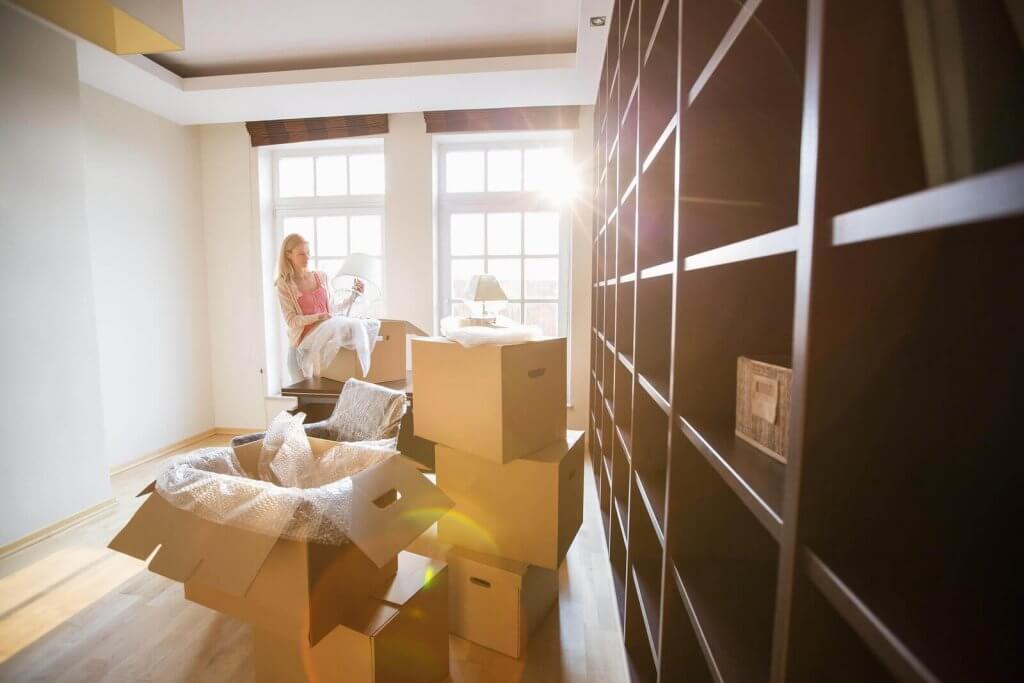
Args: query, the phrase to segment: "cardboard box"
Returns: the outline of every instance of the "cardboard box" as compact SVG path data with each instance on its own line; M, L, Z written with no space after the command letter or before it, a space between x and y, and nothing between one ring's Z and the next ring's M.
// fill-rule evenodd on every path
M405 552L400 554L398 573L387 587L377 595L366 599L346 613L342 623L315 646L293 639L283 638L276 632L260 627L254 628L256 681L268 683L336 683L436 683L446 679L449 671L448 612L448 572L444 563Z
M566 425L566 339L558 338L504 345L485 345L467 348L442 338L415 338L412 343L412 361L416 411L415 435L499 463L509 462L563 439Z
M348 349L340 350L331 364L321 370L321 376L330 379L341 382L354 378L373 383L379 383L405 380L407 376L407 334L427 334L409 322L401 320L381 320L381 327L371 355L371 363L370 372L363 376L356 352Z
M384 585L396 572L396 555L450 508L453 502L423 476L410 461L397 456L353 476L352 514L349 545L335 546L293 541L212 522L168 504L151 485L139 495L151 494L108 547L145 561L156 550L149 570L185 584L187 598L292 639L301 639L313 646L334 629L342 615ZM255 472L261 441L235 449L245 471ZM311 439L314 453L320 454L336 444L330 441Z
M438 521L438 539L443 543L557 571L582 522L583 510L583 432L567 430L559 442L527 456L502 465L440 445L436 449L436 483L455 504L455 509Z
M558 572L460 548L453 548L448 554L449 588L449 627L452 634L514 658L520 658L526 653L529 637L558 601Z
M772 458L785 463L788 455L792 376L791 359L787 357L756 359L740 356L737 362L736 418L735 435Z

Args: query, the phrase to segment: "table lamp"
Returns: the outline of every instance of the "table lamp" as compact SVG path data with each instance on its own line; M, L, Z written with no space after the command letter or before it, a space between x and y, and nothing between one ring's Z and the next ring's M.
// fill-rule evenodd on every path
M494 275L486 274L479 274L471 277L463 295L463 302L481 302L483 306L482 318L471 317L466 321L472 325L493 325L496 317L486 315L486 301L507 301L508 298Z
M381 258L362 253L353 253L346 258L337 272L332 279L332 285L335 290L349 289L354 295L344 315L349 315L353 304L360 295L356 290L347 287L343 284L343 278L349 277L361 279L367 286L371 285L376 288L379 296L381 292L381 288L379 284L382 280Z

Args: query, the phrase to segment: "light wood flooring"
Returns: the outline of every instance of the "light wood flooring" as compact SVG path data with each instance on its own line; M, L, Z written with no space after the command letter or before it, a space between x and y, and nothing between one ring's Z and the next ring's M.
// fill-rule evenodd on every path
M182 585L146 571L144 563L106 549L106 545L141 503L134 495L152 480L162 461L149 462L112 477L117 508L0 560L0 681L90 682L95 681L249 681L253 679L252 630L247 624L184 600ZM628 678L591 468L586 465L584 522L560 572L560 602L531 639L527 655L518 661L452 636L449 642L452 682L620 683ZM191 447L226 444L228 437L213 437Z

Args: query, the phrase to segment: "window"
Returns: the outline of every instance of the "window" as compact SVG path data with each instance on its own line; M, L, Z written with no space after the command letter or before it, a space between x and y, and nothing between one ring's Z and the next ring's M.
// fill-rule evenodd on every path
M568 331L570 214L568 200L575 185L571 159L571 137L564 136L532 139L510 139L505 141L442 143L438 145L439 213L439 315L469 315L472 308L461 300L467 283L474 274L488 273L496 276L510 301L487 305L487 312L502 315L522 323L539 326L547 336L565 336ZM480 304L472 304L474 313L480 314Z
M347 256L354 253L362 253L383 259L385 164L382 141L374 139L344 145L314 148L302 144L273 153L274 207L277 246L288 234L299 233L309 242L311 256L310 268L324 271L333 278Z

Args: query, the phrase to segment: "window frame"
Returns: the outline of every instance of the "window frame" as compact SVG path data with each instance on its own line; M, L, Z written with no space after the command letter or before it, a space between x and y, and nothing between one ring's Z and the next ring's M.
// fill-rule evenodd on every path
M520 296L510 301L524 305L523 316L525 320L525 303L558 303L557 336L569 337L571 326L571 264L572 202L554 198L541 191L487 191L487 172L486 153L491 150L524 149L520 164L521 180L525 185L525 149L559 147L569 162L573 157L573 138L569 133L556 135L516 135L501 139L488 135L477 139L437 140L438 247L437 258L438 289L435 303L438 327L441 319L451 314L452 305L458 301L451 293L451 263L458 260L483 259L485 267L489 258L504 259L514 258L519 260L521 289ZM520 251L519 255L487 256L486 213L514 212L522 214L545 211L557 212L559 216L559 254L525 254L525 221L520 222ZM453 151L481 151L484 155L483 192L446 192L447 153ZM451 253L451 215L460 213L481 213L485 215L483 254L454 257ZM559 262L559 294L557 298L531 298L526 296L525 259L557 257Z
M285 218L314 216L314 242L311 246L311 257L318 268L320 257L316 248L315 218L325 216L342 216L375 215L380 217L380 253L375 256L381 260L382 272L385 265L387 222L385 207L387 187L386 176L387 162L384 140L378 138L329 144L301 143L282 149L276 149L271 152L272 200L275 244L279 247L285 236L284 223ZM354 154L381 154L384 158L385 192L372 194L316 196L315 158L319 156L353 155ZM287 157L312 157L314 165L314 196L280 198L279 183L279 160ZM348 254L340 257L325 256L324 258L344 258L351 254L351 226L347 223L346 238ZM378 283L383 290L384 283Z

